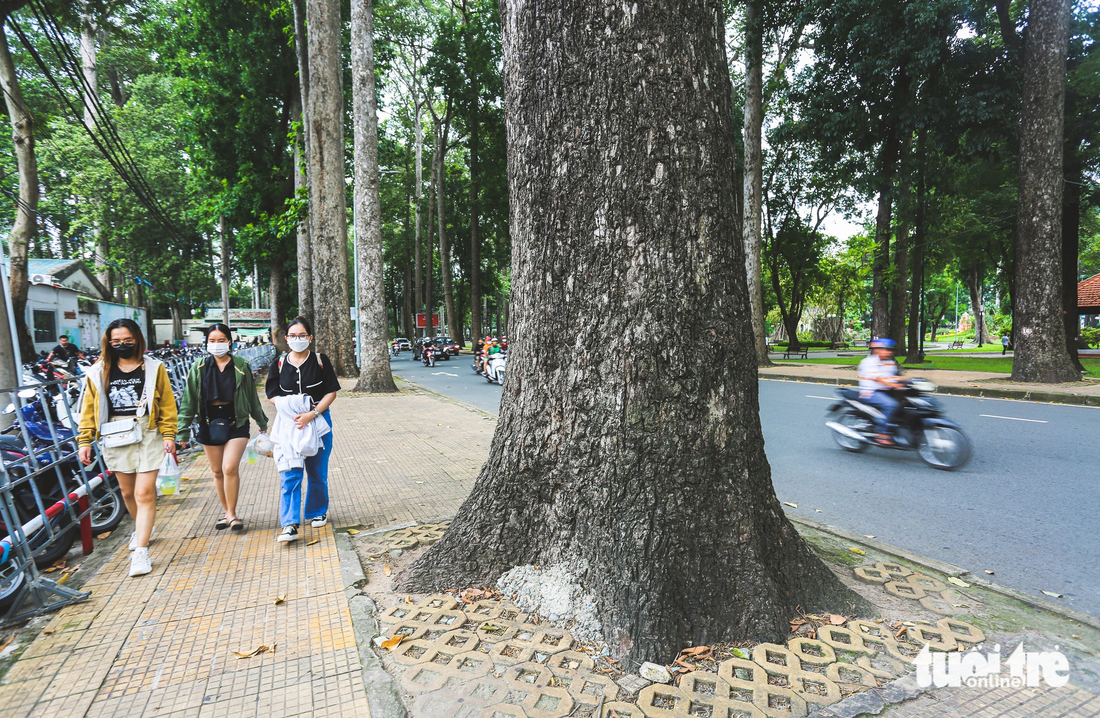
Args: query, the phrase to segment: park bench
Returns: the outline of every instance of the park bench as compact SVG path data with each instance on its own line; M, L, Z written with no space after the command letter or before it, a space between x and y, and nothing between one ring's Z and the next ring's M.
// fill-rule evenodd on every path
M797 349L791 349L788 344L788 349L784 352L783 359L790 359L792 355L800 357L804 359L808 359L808 349L804 347Z
M961 340L956 340L949 345L949 350L958 349L962 349L964 342Z
M855 348L867 348L870 343L866 340L856 340L851 344Z
M845 349L849 346L847 342L841 341L834 341L830 343L830 348L835 350L838 349Z

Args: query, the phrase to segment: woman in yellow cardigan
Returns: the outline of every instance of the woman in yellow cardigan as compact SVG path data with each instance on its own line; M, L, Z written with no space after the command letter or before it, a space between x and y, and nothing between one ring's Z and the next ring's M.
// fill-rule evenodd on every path
M110 323L103 334L101 356L87 373L79 429L79 458L86 466L92 462L91 444L100 438L101 428L109 422L134 420L140 428L141 439L123 446L103 447L102 454L108 470L114 471L129 513L135 522L135 531L128 546L132 552L129 575L133 577L151 573L148 545L155 521L156 507L156 479L165 454L175 452L177 409L167 371L161 362L145 355L145 341L138 325L131 319L117 319Z

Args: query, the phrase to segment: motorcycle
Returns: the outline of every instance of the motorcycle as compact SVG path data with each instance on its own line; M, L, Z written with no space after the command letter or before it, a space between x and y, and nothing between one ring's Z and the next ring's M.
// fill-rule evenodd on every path
M491 383L503 384L506 366L506 355L502 352L490 356L485 374L487 381Z
M484 354L483 351L475 351L472 367L475 374L484 375L484 372L482 367Z
M960 425L945 417L942 404L930 395L937 389L932 382L920 378L904 381L904 388L891 392L900 403L895 415L896 427L891 445L882 447L917 452L923 461L940 470L957 470L966 464L971 454L970 442ZM827 413L835 418L826 423L838 445L846 451L860 453L877 444L874 439L877 433L874 426L875 419L881 419L882 415L877 408L861 401L859 389L846 387L838 390L838 401L828 408Z
M425 366L431 367L435 367L436 360L435 359L435 348L430 345L424 345L422 352L422 361Z

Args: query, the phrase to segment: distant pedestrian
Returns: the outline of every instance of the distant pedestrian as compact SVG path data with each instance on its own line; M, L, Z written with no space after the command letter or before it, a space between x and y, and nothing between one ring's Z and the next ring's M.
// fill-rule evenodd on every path
M252 373L247 360L230 354L230 328L217 322L206 330L208 357L192 364L180 404L177 428L180 440L187 441L193 420L198 416L199 424L196 440L201 444L211 467L219 500L225 513L215 524L215 530L230 529L235 532L243 531L244 523L236 514L240 485L239 468L250 434L249 417L255 418L261 433L267 432L268 420L260 403Z
M1001 339L1002 347L1002 356L1006 355L1009 347L1010 340L1008 334L1004 334Z
M271 438L274 445L274 458L279 469L281 482L280 523L282 530L276 541L289 542L297 540L302 516L302 477L307 476L305 518L316 529L328 523L328 463L333 444L332 423L329 409L341 387L328 356L310 351L313 336L309 321L297 316L288 326L286 340L291 351L273 362L266 383L266 395L275 404L278 414L272 426Z
M88 370L79 425L78 458L85 466L92 462L91 443L101 439L103 458L107 468L115 473L127 510L135 522L135 531L130 540L131 562L129 573L131 577L150 573L152 569L148 549L156 514L156 479L166 453L174 454L177 417L177 408L167 371L160 361L145 354L146 344L140 328L132 319L113 320L102 335L100 359Z

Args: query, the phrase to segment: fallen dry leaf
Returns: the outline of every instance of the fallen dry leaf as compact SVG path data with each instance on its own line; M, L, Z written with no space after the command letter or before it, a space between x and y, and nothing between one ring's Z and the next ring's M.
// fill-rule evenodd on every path
M348 528L347 533L351 535L355 535L359 533L360 532L356 529L349 529Z
M250 658L263 653L268 652L274 653L275 645L274 643L270 648L264 644L249 652L244 653L240 652L234 652L235 655L240 659Z
M382 642L381 647L388 650L392 650L400 644L408 636L405 634L398 634Z
M673 662L677 665L682 667L688 671L694 671L696 668L696 666L680 657L679 657Z
M697 656L710 650L710 646L697 646L695 647L687 648L682 650L681 653L682 655L693 656Z
M96 539L102 540L107 538L113 533L109 531L96 535Z
M319 543L320 539L315 539L305 544L306 546L310 546Z
M848 549L850 550L849 551L858 555L866 555L866 552L858 548L852 547Z
M798 504L797 503L787 502L783 502L784 505L794 508L798 508Z
M1048 596L1049 596L1057 598L1063 598L1064 596L1063 594L1042 590L1042 593Z
M967 583L956 577L948 577L947 581L952 584L964 588L969 588L970 584Z
M907 634L908 628L907 626L903 626L895 633L895 638L900 638Z
M273 605L278 605L286 601L286 594L282 594L274 599L273 603L275 604Z
M844 616L836 614L831 614L829 617L829 621L832 625L841 626L846 622L846 618Z
M42 631L42 635L51 635L55 632L54 629L46 629Z
M383 568L384 575L389 576L392 574L392 569L390 565L384 563Z
M14 641L16 634L12 634L5 639L0 640L0 651L4 650L4 649Z
M187 477L180 479L181 482L189 482L192 480L189 478L185 478Z
M405 603L409 604L413 602L412 601L411 595L407 595L405 601Z

